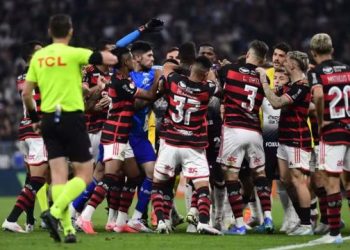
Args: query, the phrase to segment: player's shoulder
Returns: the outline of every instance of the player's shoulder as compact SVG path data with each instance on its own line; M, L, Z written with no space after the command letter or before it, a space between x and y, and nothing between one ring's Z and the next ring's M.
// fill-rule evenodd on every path
M327 60L317 65L312 72L322 75L329 74L331 74L339 72L350 71L349 65L343 63L335 60Z

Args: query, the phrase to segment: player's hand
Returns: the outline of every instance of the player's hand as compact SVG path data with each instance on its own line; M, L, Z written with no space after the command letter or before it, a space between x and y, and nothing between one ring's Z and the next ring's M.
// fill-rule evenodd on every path
M111 102L111 98L107 95L103 96L100 100L95 106L95 111L101 111L109 106Z
M97 85L98 85L100 90L106 89L105 88L106 84L108 84L108 82L106 78L100 75L97 80Z
M111 98L107 95L108 96L102 96L104 97L100 100L98 104L103 108L105 108L109 106L111 102Z
M261 67L258 67L254 70L259 74L261 83L268 83L266 74L266 70L265 69Z
M153 18L147 22L147 23L143 25L138 29L142 32L158 32L162 30L164 26L164 22L159 19L155 18Z
M33 122L32 127L34 131L34 132L40 135L41 135L41 120L40 122L34 123Z
M223 61L219 60L218 61L218 62L220 65L222 67L229 64L232 64L229 60L225 59L221 60Z

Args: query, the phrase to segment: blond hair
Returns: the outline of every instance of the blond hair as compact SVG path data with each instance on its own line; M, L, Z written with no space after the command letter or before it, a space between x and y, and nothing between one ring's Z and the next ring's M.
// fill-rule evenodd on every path
M332 40L330 36L328 34L324 33L318 33L313 36L310 41L310 49L316 53L321 55L325 54L329 54L332 53L333 48L332 44Z
M308 70L309 60L308 55L306 53L298 51L291 51L287 53L287 55L288 57L294 60L298 63L299 68L304 72L306 72Z

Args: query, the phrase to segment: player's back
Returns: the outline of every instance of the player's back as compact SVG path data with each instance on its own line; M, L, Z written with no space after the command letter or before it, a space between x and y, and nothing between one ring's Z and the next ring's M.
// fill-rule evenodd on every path
M323 132L328 131L324 133L324 137L329 143L336 144L350 144L350 71L350 67L342 63L332 60L326 60L320 64L310 73L312 85L322 84L324 95L324 116L323 118L326 123L333 122L329 125L327 125L323 128Z
M37 82L39 87L42 99L42 105L41 107L43 112L54 112L57 104L61 105L63 110L68 112L73 111L83 111L84 107L81 84L82 81L81 66L87 64L92 52L92 51L86 49L73 47L59 43L54 43L43 48L37 51L31 60L30 67L27 78L30 76L28 80Z
M168 76L167 82L165 84L165 94L169 104L167 112L170 118L168 123L166 125L166 132L164 137L167 143L178 146L189 147L202 148L206 147L208 143L207 136L207 118L206 118L208 107L209 99L215 92L216 88L215 84L207 82L198 83L190 80L185 76L173 73Z
M261 132L259 112L260 107L261 107L264 95L263 89L256 71L255 70L257 66L250 64L233 64L228 66L225 70L224 99L225 112L224 115L224 125L230 127L236 127Z

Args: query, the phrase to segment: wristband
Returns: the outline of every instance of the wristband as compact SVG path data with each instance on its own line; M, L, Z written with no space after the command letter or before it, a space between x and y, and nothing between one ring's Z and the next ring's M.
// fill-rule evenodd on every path
M32 122L32 123L36 123L40 121L40 119L37 112L35 111L37 110L30 110L32 111L28 111L29 116Z

